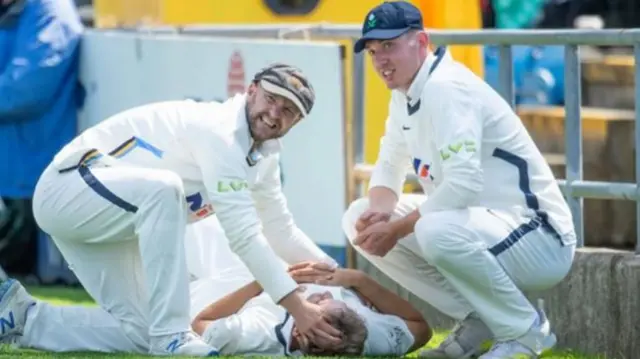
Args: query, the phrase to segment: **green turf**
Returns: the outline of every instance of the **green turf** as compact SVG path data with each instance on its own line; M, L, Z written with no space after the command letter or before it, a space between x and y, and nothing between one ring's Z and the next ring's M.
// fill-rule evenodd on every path
M79 359L85 358L94 359L102 358L115 359L135 359L148 358L148 356L134 355L110 355L90 353L74 353L56 354L44 353L32 350L17 349L6 346L0 348L0 359L5 358L29 359L44 358ZM53 303L62 304L72 304L93 305L91 298L81 289L58 287L26 287L31 293L40 298ZM585 356L567 352L557 352L553 353L546 353L542 358L549 359L601 359L603 358ZM438 332L426 347L433 347L438 345L446 336L446 332ZM409 355L409 357L416 357L415 353Z

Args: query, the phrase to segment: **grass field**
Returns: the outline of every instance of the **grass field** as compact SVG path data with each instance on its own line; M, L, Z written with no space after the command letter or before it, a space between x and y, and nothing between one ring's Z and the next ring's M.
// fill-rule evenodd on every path
M147 356L133 355L111 355L88 353L76 353L54 354L40 352L31 350L17 349L5 346L0 349L0 358L32 359L49 358L74 359L88 358L91 359L105 358L110 359L131 359L148 358ZM91 298L83 291L78 289L59 287L28 287L28 290L35 296L53 303L62 304L78 304L93 305ZM568 352L557 352L553 353L548 353L542 356L548 359L554 358L557 359L602 359L595 357L590 357ZM446 336L446 332L439 332L427 347L437 346ZM414 354L408 356L411 357L416 355Z

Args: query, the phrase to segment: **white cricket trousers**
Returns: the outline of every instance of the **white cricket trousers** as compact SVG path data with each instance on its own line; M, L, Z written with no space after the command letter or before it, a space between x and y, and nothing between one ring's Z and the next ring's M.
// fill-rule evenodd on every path
M92 309L95 313L71 320L65 334L71 339L66 345L73 350L93 350L97 343L118 337L119 343L111 342L110 347L119 346L113 350L148 352L150 336L168 335L190 330L188 273L185 256L184 237L187 220L182 179L171 171L124 166L112 167L82 167L63 173L53 166L48 166L36 186L33 202L34 215L40 227L49 234L81 283L101 308ZM120 331L113 331L115 325Z
M50 352L84 351L105 352L121 352L144 353L145 349L134 344L121 329L120 321L101 308L82 306L68 306L51 304L43 301L37 301L36 305L31 307L27 316L24 332L18 343L21 347L37 349ZM192 321L203 308L254 280L253 276L236 254L231 251L223 231L216 217L211 216L187 226L185 234L185 248L187 252L187 262L189 270L196 279L190 282L190 317Z
M522 291L547 289L557 284L568 274L574 257L575 244L562 245L559 240L538 227L529 231L523 228L524 218L519 224L484 208L471 208L462 210L436 212L421 217L414 229L414 233L404 238L384 257L369 255L356 245L355 249L381 271L412 293L454 319L461 320L474 312L482 319L498 340L512 340L524 335L530 328L537 316L535 309L525 296ZM363 198L353 202L343 217L343 229L351 242L356 236L355 223L361 214L369 208L368 199ZM428 198L424 195L408 194L401 196L393 217L397 219L405 216L420 206ZM574 238L568 238L566 242L575 242Z

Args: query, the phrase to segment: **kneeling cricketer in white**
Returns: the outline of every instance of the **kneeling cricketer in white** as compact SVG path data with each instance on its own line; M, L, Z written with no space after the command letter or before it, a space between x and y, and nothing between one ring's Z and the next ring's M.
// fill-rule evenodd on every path
M314 90L300 70L283 64L275 64L256 74L246 94L238 95L222 103L199 103L191 101L162 102L134 108L115 115L87 130L62 149L41 176L34 194L34 215L41 228L49 234L84 287L100 307L83 321L69 327L67 347L79 350L109 349L163 355L209 356L218 354L217 349L205 343L190 330L188 272L185 257L184 237L186 225L215 212L232 247L271 298L286 308L297 320L306 335L333 340L339 333L322 318L321 308L304 300L295 290L297 285L283 268L276 252L287 261L291 253L304 253L303 257L290 260L328 260L327 256L294 225L280 186L277 161L279 138L308 114L314 103ZM16 281L3 285L4 296L0 304L0 313L13 316L16 322L23 323L24 317L36 314L39 308L15 293L24 290ZM115 323L120 330L115 341L100 336L104 323ZM21 329L16 326L1 333L2 339ZM303 247L291 252L291 247Z

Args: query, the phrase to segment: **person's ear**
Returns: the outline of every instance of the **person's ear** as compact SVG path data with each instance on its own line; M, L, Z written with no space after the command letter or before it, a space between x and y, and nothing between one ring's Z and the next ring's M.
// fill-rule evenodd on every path
M421 32L418 32L417 37L418 42L421 48L427 48L429 45L429 37L427 33L423 31L419 31Z
M257 84L254 82L252 82L249 86L247 90L247 94L250 95L254 95L257 90Z

